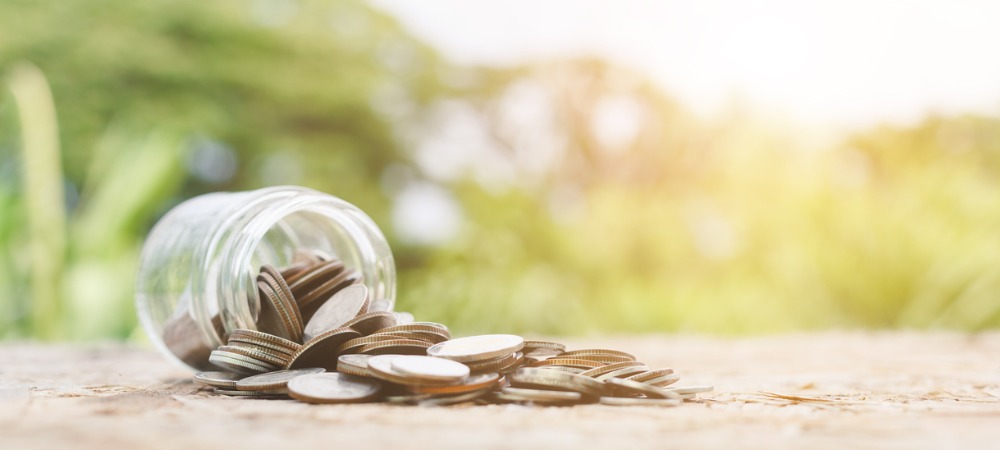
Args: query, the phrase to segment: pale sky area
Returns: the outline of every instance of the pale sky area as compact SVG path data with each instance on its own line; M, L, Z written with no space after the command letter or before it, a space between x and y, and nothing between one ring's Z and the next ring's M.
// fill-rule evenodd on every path
M393 14L411 31L458 63L504 65L561 56L596 54L646 73L668 92L701 115L709 116L724 110L736 97L763 115L791 120L805 125L850 129L881 121L908 123L930 112L949 113L969 111L1000 115L1000 58L996 49L1000 39L1000 1L961 0L939 1L768 0L764 1L731 0L669 1L637 0L511 0L495 2L460 0L372 0L374 5Z

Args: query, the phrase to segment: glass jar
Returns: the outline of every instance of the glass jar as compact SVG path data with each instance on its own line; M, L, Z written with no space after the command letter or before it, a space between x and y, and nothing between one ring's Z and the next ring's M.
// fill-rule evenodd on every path
M361 274L370 294L371 310L391 310L395 300L395 266L389 245L376 224L360 209L336 197L303 187L283 186L242 192L213 193L195 197L174 207L152 229L142 249L136 284L136 306L139 319L154 345L169 358L195 370L213 370L207 359L211 351L224 343L229 333L238 328L255 329L255 317L261 305L254 279L263 264L280 267L289 265L297 248L315 249L330 254Z

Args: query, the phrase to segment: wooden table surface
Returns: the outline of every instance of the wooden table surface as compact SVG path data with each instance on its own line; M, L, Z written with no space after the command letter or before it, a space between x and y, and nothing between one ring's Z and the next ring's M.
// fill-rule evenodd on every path
M170 448L321 448L337 449L484 448L605 449L737 447L746 448L1000 448L1000 332L972 335L941 333L828 333L746 338L655 336L561 339L573 348L608 347L632 352L654 367L672 367L682 375L678 385L711 384L717 388L700 401L673 408L617 407L594 405L569 407L495 406L414 407L379 405L309 405L289 400L250 400L216 396L191 383L188 373L170 365L153 350L110 344L78 346L31 343L0 343L0 448Z

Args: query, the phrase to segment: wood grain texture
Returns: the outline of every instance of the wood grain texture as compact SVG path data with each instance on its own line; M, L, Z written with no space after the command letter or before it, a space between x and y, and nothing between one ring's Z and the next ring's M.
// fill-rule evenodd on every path
M595 346L627 350L654 366L675 368L682 376L678 385L714 384L717 391L702 395L704 400L674 408L624 408L596 405L570 407L480 406L428 408L376 405L308 405L287 400L254 400L218 397L191 383L187 373L170 365L154 351L112 344L79 346L8 343L0 346L0 448L229 448L252 449L300 447L305 448L545 448L611 449L670 448L1000 448L1000 333L969 335L942 333L828 333L750 338L669 336L563 339L571 349Z

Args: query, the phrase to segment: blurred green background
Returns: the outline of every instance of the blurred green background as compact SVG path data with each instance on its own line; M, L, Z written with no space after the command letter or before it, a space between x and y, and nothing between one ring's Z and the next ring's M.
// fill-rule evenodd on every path
M137 335L132 286L142 239L158 218L178 202L203 193L294 183L334 194L359 206L377 221L391 241L400 274L398 307L421 319L444 322L459 332L507 331L537 334L670 332L753 333L832 328L945 328L976 330L1000 326L1000 119L973 115L930 115L910 127L877 125L831 140L813 139L807 132L739 111L708 120L694 114L640 73L594 58L559 58L501 67L454 64L404 30L391 16L359 1L301 1L291 13L272 2L166 0L5 1L0 6L0 338L128 338Z

